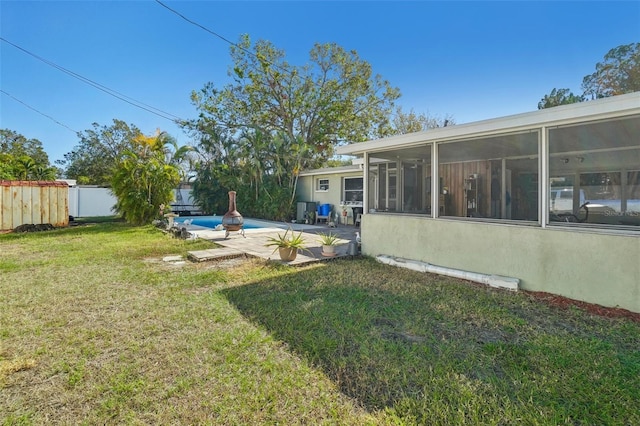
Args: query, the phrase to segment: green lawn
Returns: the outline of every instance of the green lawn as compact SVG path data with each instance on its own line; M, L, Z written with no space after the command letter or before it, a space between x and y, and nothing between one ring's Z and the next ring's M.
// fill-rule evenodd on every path
M0 424L354 424L545 424L628 425L640 423L640 324L629 319L597 317L578 309L559 309L540 302L525 293L499 291L451 279L383 266L370 259L338 260L301 268L292 268L250 259L174 266L160 260L164 256L210 247L210 242L176 240L151 227L138 228L106 222L41 233L0 235Z

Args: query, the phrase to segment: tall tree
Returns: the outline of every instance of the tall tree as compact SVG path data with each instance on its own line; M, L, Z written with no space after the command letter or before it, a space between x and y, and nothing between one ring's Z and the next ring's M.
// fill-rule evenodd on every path
M56 162L64 168L65 178L76 179L78 183L87 184L108 185L113 175L115 166L122 157L124 152L133 148L135 138L141 136L142 132L135 125L129 125L123 121L114 119L111 126L101 126L97 123L93 123L93 128L79 133L80 143L70 152L64 155L64 160Z
M24 156L18 157L15 162L16 166L15 169L17 178L20 180L28 180L34 173L37 167L37 163L30 157L25 155Z
M50 166L48 155L44 150L41 142L37 139L28 139L24 136L12 130L6 129L0 129L0 153L10 154L16 158L24 156L30 157L35 163L46 167Z
M375 135L385 135L390 130L388 120L394 101L400 96L399 91L380 76L373 74L370 64L360 58L355 51L348 52L336 44L316 44L311 50L309 64L302 66L293 66L286 61L284 52L276 48L268 41L258 41L255 45L251 44L249 37L245 35L231 50L233 65L229 75L235 81L219 90L210 82L199 92L192 92L192 100L201 113L201 119L195 124L202 124L202 118L206 116L211 123L232 129L257 128L267 132L277 131L286 134L290 140L302 140L313 145L320 156L330 153L332 145L340 140L363 141Z
M399 105L392 119L392 134L405 134L414 132L425 131L431 129L455 124L453 117L447 115L445 118L441 118L422 113L416 113L412 108L406 114Z
M48 156L44 150L40 141L36 139L28 139L22 135L12 130L6 129L0 130L0 179L13 180L54 180L57 176L58 172L56 168L50 166Z
M584 77L582 86L584 91L585 96L591 97L591 99L613 96L631 92L640 91L640 43L625 44L612 49L604 56L604 61L596 64L596 70L594 73Z
M286 140L286 135L270 135L257 129L245 129L237 136L233 137L227 129L214 128L202 135L201 143L194 149L199 159L196 169L197 178L193 184L193 197L205 212L222 213L227 209L227 190L237 190L237 200L244 213L272 219L286 219L289 212L292 180L296 171L288 168L295 165L294 157L303 157L296 152L297 146L290 152L291 145Z
M341 141L362 141L375 137L391 134L392 128L389 118L395 100L400 96L399 91L378 75L374 75L370 65L359 57L355 51L347 51L335 44L317 44L311 49L309 63L303 66L293 66L286 61L284 52L265 40L252 45L248 36L243 36L238 44L231 48L232 65L229 74L234 82L220 89L208 82L201 91L192 93L192 101L200 112L199 118L186 124L186 128L196 133L201 141L201 151L210 156L220 155L224 158L227 172L232 178L238 170L249 171L251 192L259 195L266 175L272 183L281 185L288 190L288 199L281 200L289 209L293 205L297 175L301 169L319 167L332 155L334 146ZM206 175L225 180L219 172L205 173L200 166L199 178ZM224 139L215 140L222 127L228 132ZM219 161L214 161L209 166L219 165Z
M558 89L554 88L549 94L544 96L538 104L538 109L543 109L563 105L575 103L585 101L584 96L579 96L574 94L568 89Z
M582 83L583 95L575 95L568 89L553 89L550 94L544 96L538 104L538 109L579 102L589 99L595 99L640 91L640 43L625 44L612 49L605 55L603 61L597 63L595 72L584 77Z

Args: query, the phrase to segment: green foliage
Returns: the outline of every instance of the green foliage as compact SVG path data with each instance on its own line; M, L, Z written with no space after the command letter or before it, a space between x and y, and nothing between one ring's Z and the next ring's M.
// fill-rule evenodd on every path
M138 225L150 223L154 218L158 218L160 205L169 204L173 199L173 191L180 181L179 167L167 163L166 156L165 143L171 143L171 139L166 139L160 134L152 140L143 137L136 140L137 149L124 151L124 157L117 165L111 182L112 190L117 199L115 209L127 222Z
M11 180L54 180L57 176L57 169L50 166L47 154L43 149L40 141L36 139L27 139L23 136L11 130L3 129L0 132L0 179Z
M325 233L319 232L321 233L317 233L317 235L322 245L327 245L331 246L336 245L339 239L338 235L334 234L330 232L329 233Z
M121 161L125 151L135 149L135 139L143 134L135 125L129 125L123 121L114 119L111 126L101 126L97 123L92 124L93 128L79 133L80 142L72 151L64 155L64 160L56 161L64 170L65 177L76 180L83 184L109 185L113 176L116 164Z
M15 171L14 158L11 154L4 153L0 153L0 180L17 180Z
M604 56L604 61L596 64L596 70L594 73L584 77L582 86L584 91L585 96L589 96L592 98L600 98L640 91L640 43L625 44L612 49Z
M352 165L352 161L350 160L336 158L332 158L327 161L325 165L327 167L336 167L347 166Z
M422 113L417 113L412 109L406 114L402 109L402 107L398 107L396 110L392 120L393 134L405 134L414 132L425 131L431 129L455 124L454 120L450 115L442 119L438 117Z
M237 192L238 210L249 216L277 220L285 220L293 216L293 207L292 190L295 186L297 176L291 168L301 158L281 134L272 137L258 130L242 132L238 138L230 136L229 132L213 129L202 134L200 144L193 150L201 159L195 167L197 178L193 184L193 197L205 212L220 214L226 212L228 204L227 192L233 190Z
M280 248L304 249L306 243L301 231L297 234L289 227L284 234L278 233L277 237L269 237L265 246L270 247L275 247L274 251Z
M549 94L544 96L538 104L538 109L548 108L560 105L582 102L588 99L595 99L640 91L640 43L625 44L612 49L605 55L604 61L596 64L596 71L584 77L582 83L583 95L575 95L568 89L553 89Z
M295 67L286 61L284 52L266 41L259 41L253 46L246 35L231 50L232 64L230 76L235 82L220 89L208 82L201 91L192 93L192 101L200 112L199 118L184 125L200 139L197 149L200 159L197 169L198 178L207 180L193 190L205 210L219 209L221 201L209 201L230 190L236 190L238 194L251 193L251 203L262 203L261 217L279 219L292 214L298 175L301 170L320 167L332 156L334 145L343 140L359 141L390 134L391 128L388 118L395 100L400 96L399 91L378 75L373 75L370 65L359 57L355 51L348 52L335 44L316 44L311 51L309 64ZM282 198L280 188L286 188L288 196Z
M228 203L227 188L221 184L220 170L208 164L200 164L196 166L197 179L192 183L192 197L199 205L203 212L210 214L222 214L227 211ZM242 193L242 189L237 189L238 192Z
M25 155L14 157L10 154L4 154L0 153L0 179L11 180L56 180L58 170L54 167L48 167L44 165L36 163L33 158Z
M575 95L568 89L558 89L554 88L549 94L544 96L538 104L538 109L542 109L554 107L556 106L570 104L584 101L585 100L584 96L579 96Z
M37 139L28 139L24 136L12 130L6 129L0 129L0 154L9 154L15 158L19 158L25 156L29 157L37 164L47 167L50 165L48 156L42 147L42 143Z
M196 124L204 124L208 121L234 129L259 128L269 133L274 131L286 134L291 141L297 140L311 145L315 154L322 157L329 153L333 144L340 140L359 141L366 140L388 128L388 118L394 101L400 96L399 91L378 75L373 75L370 64L360 58L355 51L347 51L335 44L316 44L310 52L310 62L303 66L294 66L285 61L285 53L267 41L261 40L252 46L248 36L244 36L231 50L234 73L229 74L235 82L219 90L210 82L199 92L192 92L192 98L202 115Z

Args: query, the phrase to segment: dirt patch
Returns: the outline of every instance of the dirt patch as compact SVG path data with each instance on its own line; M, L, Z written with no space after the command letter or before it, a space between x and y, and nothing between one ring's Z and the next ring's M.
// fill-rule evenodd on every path
M196 264L199 268L204 269L227 269L236 268L241 266L249 260L247 257L243 256L241 257L226 258L215 261L211 261L201 262Z
M554 294L545 292L540 292L524 290L519 290L519 292L526 294L537 301L545 303L550 306L552 306L566 310L572 308L577 308L587 312L593 315L609 318L625 318L640 323L640 314L626 309L613 307L607 307L577 300ZM480 288L487 288L486 284L463 280L473 286ZM490 289L496 291L511 291L504 289Z
M13 231L16 233L33 232L37 232L54 230L56 228L52 224L48 223L44 224L25 224L17 226Z
M153 257L149 257L141 260L145 263L155 265L165 269L174 269L180 267L186 267L195 268L200 270L215 269L228 269L237 268L241 266L249 260L246 256L236 257L223 258L216 260L201 262L191 262L188 258L171 260L164 260L163 258Z
M525 293L537 300L562 309L577 308L594 315L610 318L625 318L640 323L640 313L636 313L622 308L605 307L600 305L588 303L549 293L541 292L525 291Z

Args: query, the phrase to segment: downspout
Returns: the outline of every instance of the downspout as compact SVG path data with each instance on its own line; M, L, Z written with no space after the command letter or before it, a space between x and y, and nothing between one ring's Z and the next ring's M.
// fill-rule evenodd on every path
M368 187L369 179L369 157L368 152L364 152L363 157L363 205L363 217L369 210L369 204L368 202L369 198L369 194L370 188ZM354 222L355 224L355 217Z

